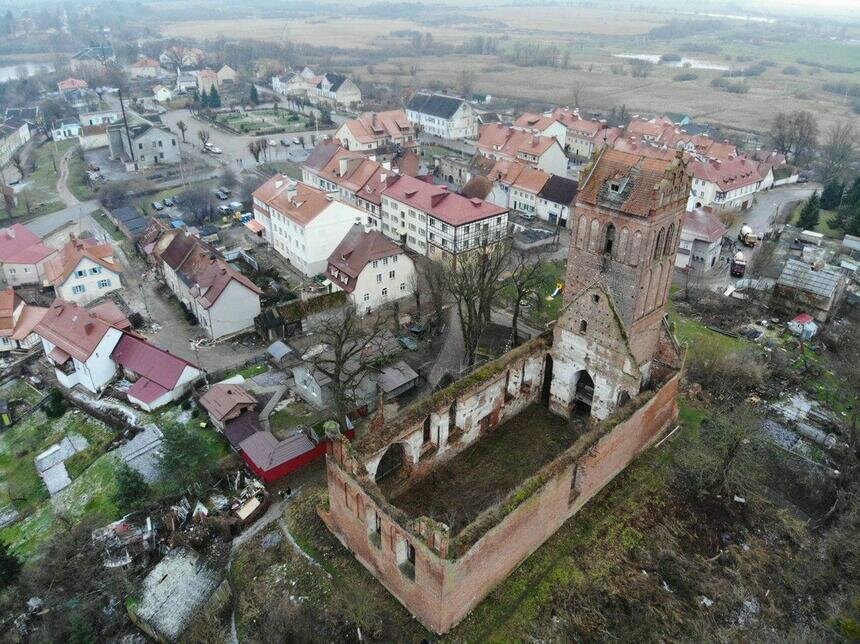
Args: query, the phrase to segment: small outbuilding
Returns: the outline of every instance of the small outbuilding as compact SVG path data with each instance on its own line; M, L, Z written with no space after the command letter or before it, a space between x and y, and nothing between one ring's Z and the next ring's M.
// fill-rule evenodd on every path
M794 335L798 336L803 340L808 340L815 336L818 330L818 326L815 322L814 318L808 313L801 313L787 323L789 329Z
M245 412L254 408L257 404L256 398L239 385L235 384L218 383L213 385L200 399L200 403L207 412L214 425L219 429L223 431L228 422L238 418Z

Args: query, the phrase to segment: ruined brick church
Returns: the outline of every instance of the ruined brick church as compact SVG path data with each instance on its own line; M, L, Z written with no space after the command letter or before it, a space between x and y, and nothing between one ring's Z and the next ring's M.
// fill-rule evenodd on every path
M681 156L667 162L605 148L584 171L571 222L572 233L562 313L551 331L529 341L388 420L379 418L357 441L333 440L327 459L328 503L318 511L332 532L423 625L439 634L449 631L553 533L628 464L675 425L678 413L676 399L683 356L666 320L666 308L681 221L690 187L688 170Z

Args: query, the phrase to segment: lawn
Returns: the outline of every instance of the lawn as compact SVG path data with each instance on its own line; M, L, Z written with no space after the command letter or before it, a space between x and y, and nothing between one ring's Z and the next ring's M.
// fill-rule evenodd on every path
M35 149L25 164L26 174L17 188L18 202L13 212L13 217L20 217L30 215L42 215L62 209L65 205L59 198L56 191L56 184L59 176L58 171L60 159L67 150L76 145L75 141L69 140L56 143L49 142ZM9 216L3 208L0 218ZM35 163L35 170L28 169Z
M563 292L558 293L555 297L549 299L559 284L564 282L566 265L564 260L553 260L542 264L537 276L537 283L530 294L525 300L528 304L520 308L520 316L523 321L539 329L543 328L548 322L557 319L563 303ZM502 295L506 303L508 310L512 310L516 291L510 283L502 289Z
M293 162L285 161L279 161L275 162L269 162L258 166L259 170L265 173L273 175L280 173L285 175L293 179L300 180L302 176L301 165Z
M819 215L819 219L818 223L814 229L814 231L822 234L826 237L837 239L841 239L844 235L844 231L830 226L837 214L836 211L822 209ZM803 206L802 202L796 206L792 211L789 217L788 223L796 226Z
M87 174L87 161L78 153L74 153L70 156L67 186L70 192L78 199L82 201L86 201L91 199L95 196L95 191L88 181Z

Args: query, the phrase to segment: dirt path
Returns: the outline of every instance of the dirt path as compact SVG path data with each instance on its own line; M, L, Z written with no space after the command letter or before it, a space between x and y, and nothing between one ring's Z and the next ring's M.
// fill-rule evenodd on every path
M56 186L56 191L58 195L67 207L77 206L80 202L69 189L67 183L69 172L69 163L71 156L77 149L73 147L64 153L59 164L59 174Z

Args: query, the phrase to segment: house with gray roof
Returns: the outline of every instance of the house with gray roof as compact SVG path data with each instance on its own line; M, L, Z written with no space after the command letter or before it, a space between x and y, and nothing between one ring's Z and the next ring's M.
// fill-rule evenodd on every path
M421 130L429 134L445 139L473 139L477 137L478 131L478 120L475 110L465 99L443 94L417 92L412 97L406 107L408 120Z
M130 114L127 119L119 121L108 126L107 133L111 159L120 159L129 172L157 165L179 163L180 153L176 135L165 126Z
M789 259L774 287L771 305L791 315L801 312L807 312L818 321L825 324L838 307L845 290L846 279L842 271L836 267L818 263L812 265L797 259Z

